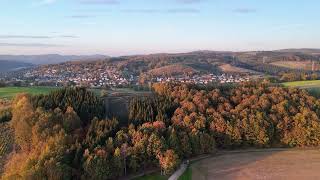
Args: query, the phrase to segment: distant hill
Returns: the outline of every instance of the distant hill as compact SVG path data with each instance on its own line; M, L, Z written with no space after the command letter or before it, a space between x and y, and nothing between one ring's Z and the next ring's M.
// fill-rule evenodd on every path
M30 63L20 62L20 61L4 60L0 60L0 73L13 71L15 70L19 70L25 68L33 67L34 65Z
M148 71L148 74L155 76L161 76L163 75L168 76L185 75L191 75L196 73L198 72L194 69L188 66L180 64L171 64L173 65L169 65L153 69Z
M299 53L307 53L314 54L312 53L320 54L320 49L303 48L302 48L300 49L286 49L278 50L278 52L284 52Z
M320 49L283 49L285 50L265 51L231 52L229 51L198 51L182 53L167 53L143 55L124 56L116 57L110 57L101 55L85 56L65 56L52 54L48 55L22 56L10 56L0 55L0 59L21 61L40 65L35 71L42 72L46 72L48 67L56 69L60 72L68 69L75 73L79 73L90 71L90 73L96 72L110 68L114 71L126 77L130 75L143 77L143 80L149 79L160 76L200 75L209 73L218 75L224 73L231 73L235 74L242 73L247 74L277 76L281 77L287 74L310 74L314 72L320 73ZM73 61L67 63L67 61Z
M21 62L30 63L38 65L43 64L54 64L61 63L69 61L80 61L87 60L85 61L95 60L99 60L107 58L109 56L99 55L86 55L82 56L72 55L64 55L52 54L48 54L46 55L0 55L0 60L13 61L17 61Z

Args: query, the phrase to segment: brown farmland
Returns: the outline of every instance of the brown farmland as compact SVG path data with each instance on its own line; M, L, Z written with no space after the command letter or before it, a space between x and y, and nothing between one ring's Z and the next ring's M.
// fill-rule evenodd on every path
M266 151L231 153L225 154L203 160L192 165L192 179L202 180L206 179L211 180L262 180L297 180L306 179L311 180L316 179L320 179L320 150L290 150L280 151L266 150Z

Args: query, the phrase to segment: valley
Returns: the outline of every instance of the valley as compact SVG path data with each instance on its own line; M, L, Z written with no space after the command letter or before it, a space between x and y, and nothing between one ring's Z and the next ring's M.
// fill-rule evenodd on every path
M237 83L252 80L263 79L267 77L275 78L282 82L304 80L314 80L318 79L320 74L318 70L320 55L316 53L310 53L307 51L297 51L285 50L281 51L235 52L226 52L204 51L175 54L157 54L133 56L113 57L105 57L104 59L73 61L47 65L41 65L19 71L19 70L7 73L2 78L2 82L9 85L19 84L23 86L83 86L91 88L121 87L147 86L151 83L164 82L180 82L198 84L223 83Z

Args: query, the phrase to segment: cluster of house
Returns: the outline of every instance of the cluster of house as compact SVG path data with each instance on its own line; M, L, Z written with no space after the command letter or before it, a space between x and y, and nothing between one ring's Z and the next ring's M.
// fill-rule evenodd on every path
M36 82L51 82L58 86L59 85L64 85L69 84L81 86L97 87L101 87L112 86L112 87L125 86L131 84L135 79L133 75L129 75L128 77L124 77L122 73L113 67L89 69L91 68L75 69L60 69L55 66L52 67L43 68L35 69L31 70L24 74L25 78L33 79Z
M159 77L155 78L155 81L158 82L180 82L184 83L201 84L207 84L215 82L220 83L238 83L243 82L250 81L250 80L249 76L244 77L239 75L231 75L223 74L219 75L209 74L206 74L202 75L196 75L189 77L183 76L185 77Z
M139 76L135 76L130 74L128 70L121 71L117 68L112 66L91 65L82 66L71 64L69 65L54 65L48 66L32 69L28 71L24 74L24 79L27 79L33 85L63 86L68 85L82 86L93 87L124 87L132 85L139 85ZM166 77L164 76L151 78L147 83L162 82L178 82L182 83L203 84L207 84L215 82L218 83L238 83L247 81L251 80L246 76L234 75L220 74L222 75L206 74L197 74L199 75L185 76L184 75L178 76L174 76Z

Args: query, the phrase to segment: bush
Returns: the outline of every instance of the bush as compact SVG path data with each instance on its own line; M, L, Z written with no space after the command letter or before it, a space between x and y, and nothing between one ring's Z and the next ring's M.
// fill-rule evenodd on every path
M12 118L12 109L10 108L7 108L0 110L0 123L7 122L11 120Z

